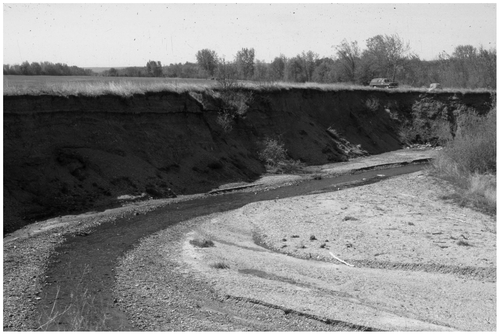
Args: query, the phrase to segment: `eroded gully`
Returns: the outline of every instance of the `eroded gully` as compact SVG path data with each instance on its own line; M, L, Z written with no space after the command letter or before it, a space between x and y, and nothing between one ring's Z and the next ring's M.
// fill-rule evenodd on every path
M89 235L68 235L65 242L56 248L47 269L45 286L38 302L37 308L41 325L45 324L45 330L74 330L74 326L70 322L72 309L79 308L79 313L85 316L84 324L90 329L95 329L97 324L102 324L102 330L135 330L125 314L117 308L112 291L115 275L114 271L119 258L145 237L183 221L218 212L233 210L253 202L285 198L295 196L333 191L377 182L386 178L422 170L427 165L421 164L411 164L403 166L381 170L373 170L360 173L319 180L309 180L293 185L266 191L230 193L170 204L149 212L145 215L131 216L104 223L92 229ZM51 321L50 316L61 315ZM103 314L106 320L103 324ZM82 300L79 306L78 299ZM89 300L92 304L88 305Z

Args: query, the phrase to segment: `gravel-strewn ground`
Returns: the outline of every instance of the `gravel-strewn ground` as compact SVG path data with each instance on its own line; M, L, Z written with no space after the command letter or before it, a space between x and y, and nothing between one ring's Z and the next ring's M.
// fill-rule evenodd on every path
M91 212L84 214L59 217L36 223L22 228L4 237L3 242L3 330L8 331L28 331L35 330L40 326L36 310L45 279L44 273L56 247L65 241L64 235L88 231L92 227L108 221L112 221L118 218L145 213L167 204L205 197L204 193L195 195L181 196L174 199L168 199L150 200L130 203L118 208L109 209L102 212ZM242 190L239 192L252 192L256 188L264 190L275 188L298 181L302 177L290 175L281 175L279 176L264 176L257 182L257 186ZM222 185L221 189L230 188L234 186L249 185L246 183Z
M242 224L252 224L262 241L276 250L302 258L331 259L329 252L352 263L365 266L369 264L403 264L440 265L442 270L469 267L494 269L496 265L496 222L492 217L467 208L460 208L455 204L439 199L444 195L451 192L450 185L423 172L395 178L374 184L333 193L296 197L275 202L265 202L252 204L242 208L235 219ZM487 271L491 277L495 272Z
M282 313L274 318L269 312L269 322L277 324L272 328L241 328L237 326L230 329L264 329L281 330L280 321L286 310L324 320L339 320L355 325L391 330L481 330L491 331L496 329L496 247L495 220L483 214L442 201L439 197L449 191L447 184L419 172L348 190L250 204L240 209L183 223L182 229L165 231L148 239L124 258L118 270L117 293L134 322L147 330L220 330L214 323L204 324L201 320L212 320L205 303L197 305L194 287L204 292L199 296L229 297L221 307L239 313L238 308L232 306L233 300L251 302L256 306L280 306ZM204 238L214 241L215 248L198 248L190 244L190 240ZM355 266L346 266L330 257L330 252ZM304 322L294 329L316 330ZM191 307L190 313L177 312ZM176 322L163 322L167 316ZM280 253L270 252L263 245ZM184 236L184 245L178 242ZM221 315L228 316L226 309Z
M35 317L35 304L41 290L44 279L43 277L45 266L51 253L56 245L62 241L62 236L55 234L45 234L45 235L23 241L16 241L7 246L4 245L3 282L4 280L3 293L3 331L27 331L32 330L37 327Z
M372 316L374 305L381 320L391 320L400 326L402 319L410 327L440 327L477 330L495 329L495 316L496 297L490 293L496 288L495 220L473 211L440 200L436 190L447 192L445 184L416 175L392 179L376 184L339 192L258 203L221 215L215 215L180 224L149 238L123 258L117 271L116 302L129 314L131 322L145 330L357 330L370 323L357 322ZM172 199L141 202L103 212L56 218L26 227L4 238L4 330L27 331L37 327L35 310L44 279L44 270L50 255L58 244L65 242L63 235L86 230L105 221L146 212L165 204L205 196L195 195ZM343 164L310 168L312 172L321 175L343 173L350 169L414 158L426 157L427 153L400 151ZM448 303L436 304L417 309L410 303L400 307L404 312L394 313L394 305L407 295L405 284L424 291L429 287L443 299L455 299L451 310ZM301 176L265 176L252 187L238 192L270 189L299 181ZM190 239L210 235L216 243L216 248L198 249L188 243ZM340 306L347 301L354 305L344 305L344 312L358 318L345 318L340 314L331 313L332 295ZM331 275L332 266L339 271L334 276L340 286L332 291L330 283L325 286L323 280ZM329 268L319 278L311 277L308 264ZM386 300L386 289L373 284L373 277L387 280L392 298ZM355 269L340 266L328 256L330 252L355 265ZM279 256L285 258L294 271L279 272ZM385 276L387 267L417 271L390 271L399 274L391 281ZM316 309L325 298L328 313L318 313ZM349 278L359 279L343 286L341 272ZM424 274L418 286L411 276ZM464 314L463 321L445 321ZM218 269L216 264L228 264L230 269ZM412 299L429 299L424 295L416 294ZM287 300L273 299L286 292ZM407 208L406 218L397 208ZM267 254L278 258L269 263ZM298 279L293 276L295 270L300 270ZM311 262L318 258L330 262ZM244 186L240 183L221 187ZM426 278L425 273L439 277ZM268 253L268 248L280 253ZM466 312L452 314L462 309Z
M206 279L194 275L182 261L183 241L185 234L206 220L218 215L212 215L175 226L144 240L143 243L123 258L117 270L117 284L115 290L120 307L130 315L134 326L142 330L153 331L322 331L347 331L360 328L307 315L299 315L270 304L259 304L246 299L219 294Z
M180 199L168 199L160 201L156 200L142 202L138 204L132 204L126 207L117 208L98 213L91 213L79 215L70 215L49 220L27 226L5 237L3 241L3 331L28 331L35 330L40 326L35 311L45 279L44 274L50 258L54 253L55 248L65 240L64 235L84 232L94 226L121 217L138 213L145 213L152 210L165 203L182 200Z

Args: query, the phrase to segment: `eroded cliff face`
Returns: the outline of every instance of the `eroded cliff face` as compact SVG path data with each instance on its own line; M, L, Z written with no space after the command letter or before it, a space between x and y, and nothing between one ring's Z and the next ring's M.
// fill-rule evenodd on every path
M254 180L266 170L258 155L266 138L279 138L285 145L291 158L311 165L345 160L358 155L380 153L400 149L402 145L401 130L405 129L414 140L432 140L432 128L436 120L446 122L453 133L459 113L475 111L487 114L495 98L488 93L453 94L449 93L403 93L388 91L325 91L309 89L291 89L268 91L252 91L245 114L234 119L231 131L225 132L216 119L220 110L218 98L209 92L187 93L160 92L130 97L106 96L94 97L4 96L4 234L36 220L77 211L112 205L118 196L146 194L153 197L166 197L207 191L223 183Z

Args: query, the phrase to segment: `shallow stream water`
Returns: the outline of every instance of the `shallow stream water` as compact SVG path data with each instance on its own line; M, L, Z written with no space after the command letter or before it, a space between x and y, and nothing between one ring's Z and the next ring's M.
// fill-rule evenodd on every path
M384 179L425 169L426 164L409 164L404 166L385 169L372 170L359 173L315 180L309 180L267 191L247 192L237 192L208 196L188 201L169 204L143 215L126 217L102 224L92 229L91 234L75 236L70 234L63 244L56 248L56 253L52 257L46 273L46 282L38 306L41 324L46 323L49 315L53 315L63 311L70 305L75 305L75 297L86 296L87 301L93 301L93 306L84 313L90 328L101 322L104 314L107 318L104 329L109 330L135 330L128 321L126 315L116 307L112 291L115 279L114 270L120 257L137 244L141 239L175 224L201 216L236 209L253 202L286 198L296 196L329 192L378 182ZM68 321L71 317L71 313L67 312L50 325L47 330L72 330L72 326Z

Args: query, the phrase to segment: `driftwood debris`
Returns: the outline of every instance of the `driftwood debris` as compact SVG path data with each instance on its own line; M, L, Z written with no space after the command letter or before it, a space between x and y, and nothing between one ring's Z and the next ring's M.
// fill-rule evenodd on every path
M331 256L340 262L348 266L354 267L354 265L348 263L335 256L332 252L329 252Z

